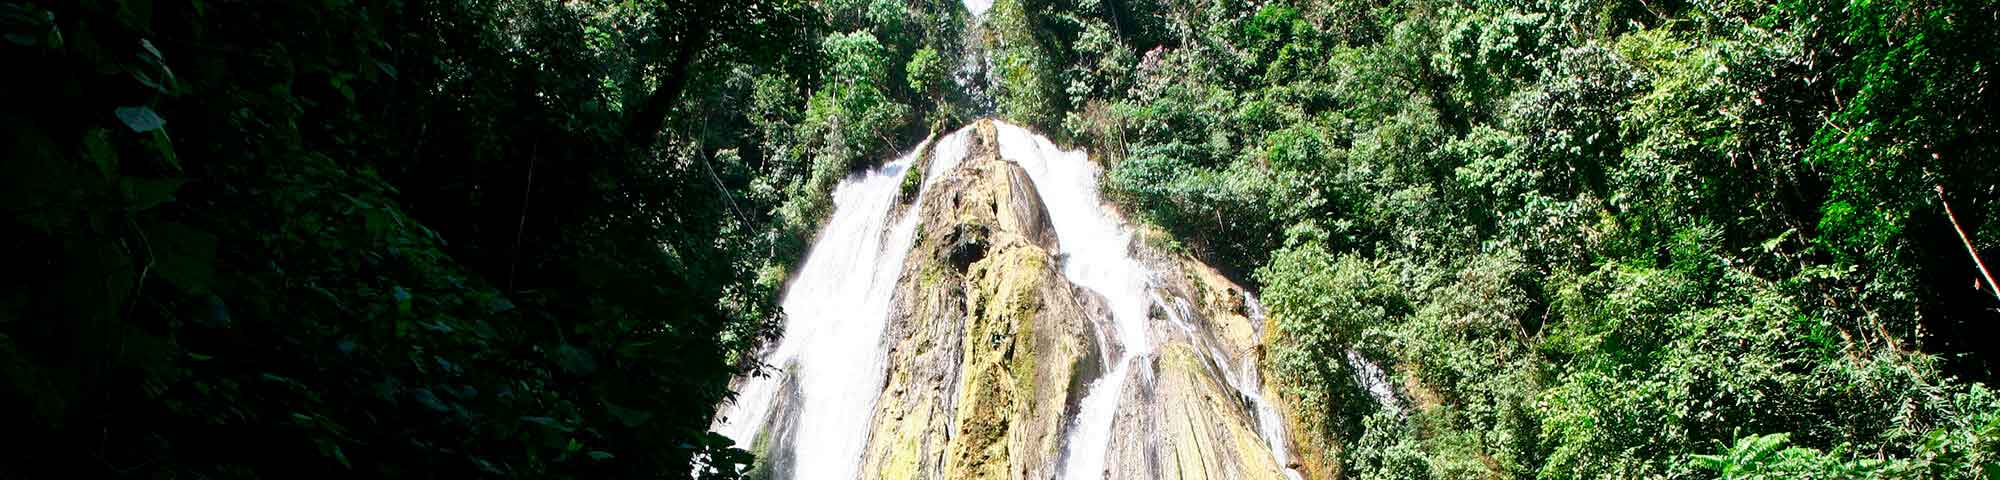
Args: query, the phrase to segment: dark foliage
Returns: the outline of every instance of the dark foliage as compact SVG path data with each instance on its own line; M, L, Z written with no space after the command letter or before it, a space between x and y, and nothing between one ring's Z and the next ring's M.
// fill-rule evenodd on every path
M92 0L3 3L6 137L4 296L0 309L0 407L17 413L3 426L14 447L0 455L0 477L241 477L286 476L583 478L685 476L702 464L712 479L732 476L751 459L706 429L748 351L768 336L784 271L818 218L784 218L780 204L825 202L823 187L758 194L758 185L803 185L785 151L822 144L822 136L787 133L821 80L822 39L832 28L859 29L890 18L843 22L801 2L416 0L296 2ZM840 152L834 172L851 168L886 145ZM905 61L921 41L906 38L900 47Z

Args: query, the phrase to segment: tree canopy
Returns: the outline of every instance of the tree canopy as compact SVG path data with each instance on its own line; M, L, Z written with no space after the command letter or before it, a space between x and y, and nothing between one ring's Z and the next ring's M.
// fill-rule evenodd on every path
M661 1L420 0L297 2L98 0L4 2L5 110L0 113L12 174L5 176L6 294L0 313L0 403L15 414L6 429L15 446L0 457L0 477L229 477L297 476L565 478L735 476L752 460L708 427L733 378L758 367L747 353L773 334L777 292L827 208L827 190L847 171L919 137L910 105L936 102L906 85L900 70L919 48L956 52L951 4ZM859 65L870 71L823 73L823 66Z
M991 10L1019 64L1055 66L1026 73L1005 70L1000 111L1088 147L1108 165L1108 189L1141 219L1180 234L1182 245L1260 285L1272 310L1264 363L1304 425L1302 452L1310 473L1358 478L1986 478L1997 472L1992 380L2000 300L1977 259L2000 256L2000 139L1995 130L1996 3L1989 1L1654 2L1003 0ZM1383 363L1410 410L1383 409L1356 386L1349 350Z

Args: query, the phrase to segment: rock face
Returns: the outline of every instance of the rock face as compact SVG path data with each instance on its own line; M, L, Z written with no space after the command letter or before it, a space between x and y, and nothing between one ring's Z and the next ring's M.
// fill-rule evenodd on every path
M1128 378L1116 421L1105 479L1284 479L1283 466L1277 463L1257 421L1254 403L1246 395L1263 397L1254 381L1261 327L1249 318L1242 289L1215 270L1184 255L1154 249L1141 240L1133 247L1157 275L1157 300L1151 336L1161 343Z
M1146 359L1151 363L1128 381L1118 418L1106 478L1133 479L1175 478L1184 479L1279 479L1283 477L1233 389L1217 381L1209 361L1186 343L1173 343Z
M1058 476L1077 404L1117 354L1109 332L1111 320L1103 298L1070 282L1063 274L1058 239L1037 187L1020 166L1000 156L991 121L974 125L967 157L916 200L923 203L916 243L904 262L885 336L887 356L884 387L875 405L859 477L886 479L1046 479ZM1256 411L1244 389L1254 394L1255 363L1261 327L1246 316L1242 289L1211 269L1180 254L1160 251L1135 240L1132 251L1157 273L1155 317L1148 322L1155 347L1128 372L1108 455L1105 478L1283 479L1284 475L1259 428ZM811 479L813 472L781 472Z
M886 385L873 413L875 421L861 471L863 477L888 479L1049 478L1060 451L1065 413L1099 367L1092 317L1077 289L1062 278L1052 253L1057 246L1038 194L1018 166L999 160L990 123L976 127L968 157L942 183L928 190L917 244L907 259L886 338L891 339Z

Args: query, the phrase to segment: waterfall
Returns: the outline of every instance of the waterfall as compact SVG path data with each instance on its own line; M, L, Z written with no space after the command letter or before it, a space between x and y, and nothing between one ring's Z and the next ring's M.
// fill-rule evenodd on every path
M1401 406L1395 395L1385 372L1376 364L1355 350L1350 349L1346 353L1346 359L1355 372L1356 379L1360 386L1374 398L1382 408L1394 414L1401 414Z
M1131 254L1132 231L1100 201L1098 185L1099 171L1082 150L1063 150L1047 139L1016 126L995 121L1001 157L1020 165L1033 181L1047 209L1064 260L1061 272L1073 283L1102 295L1108 304L1120 353L1108 373L1089 386L1066 440L1062 477L1072 479L1101 477L1113 426L1127 371L1151 349L1148 333L1148 310L1152 304L1152 272Z
M913 244L920 205L899 216L895 215L902 175L915 164L923 145L878 168L842 180L833 193L834 211L780 302L786 315L781 339L761 360L786 371L745 380L734 403L724 409L715 429L745 447L753 446L774 414L796 413L795 430L788 444L771 448L789 448L795 472L811 472L812 478L855 478L871 421L869 417L882 388L886 357L882 336L904 260ZM951 170L965 154L970 128L939 138L922 186L926 189ZM797 402L781 402L786 382L796 382ZM783 403L791 403L797 412L773 412Z
M887 347L895 339L883 339L903 263L914 241L923 203L899 210L897 200L902 176L917 163L922 146L881 167L846 178L834 191L834 212L783 297L783 337L761 357L765 363L783 368L776 374L745 379L738 387L739 397L722 412L715 429L743 446L755 448L779 478L857 478L887 369ZM1215 365L1216 372L1251 415L1252 425L1286 475L1296 480L1298 473L1283 468L1289 459L1283 422L1274 405L1264 399L1262 380L1253 357L1234 358L1198 322L1190 301L1161 289L1162 277L1134 254L1134 231L1099 195L1100 170L1082 150L1066 150L1022 127L994 121L998 157L1018 165L1036 188L1056 238L1062 277L1104 299L1110 332L1101 335L1109 372L1090 383L1064 428L1058 475L1071 480L1103 477L1119 410L1130 375L1150 373L1148 360L1163 342L1177 342L1184 336ZM923 191L944 180L967 155L975 127L967 127L937 139L923 175ZM1247 293L1243 294L1253 325L1262 326L1262 307ZM1149 314L1156 306L1168 316L1157 327Z
M1155 274L1131 253L1132 230L1100 200L1099 171L1082 150L1065 151L1045 138L1011 124L996 122L1000 156L1021 166L1033 180L1049 212L1063 258L1062 272L1071 282L1104 296L1109 305L1121 355L1106 375L1093 382L1082 401L1065 442L1061 477L1068 479L1101 478L1115 419L1128 370L1152 351L1148 312L1154 304L1162 307L1172 325L1193 335L1192 309L1185 298L1162 299L1154 288ZM1276 463L1289 479L1301 478L1297 472L1284 467L1288 462L1283 421L1273 404L1263 399L1261 378L1253 358L1232 360L1203 335L1197 335L1227 385L1249 404L1261 439L1270 447ZM1262 307L1245 293L1254 325L1262 325Z
M1290 480L1298 480L1302 478L1299 472L1287 466L1289 462L1289 453L1287 447L1287 435L1282 417L1273 404L1263 399L1261 371L1252 359L1246 359L1244 376L1248 378L1248 385L1238 388L1239 391L1249 391L1244 395L1253 403L1259 432L1272 452L1275 461ZM1255 296L1246 291L1243 295L1248 317L1258 330L1261 338L1266 316L1262 304Z
M972 17L982 16L993 4L995 0L962 0L962 4Z

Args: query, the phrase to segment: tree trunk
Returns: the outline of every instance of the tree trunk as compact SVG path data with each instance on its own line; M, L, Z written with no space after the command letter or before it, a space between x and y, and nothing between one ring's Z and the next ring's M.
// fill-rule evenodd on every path
M698 53L706 47L712 29L706 18L698 14L690 18L689 30L679 42L667 75L662 81L661 85L652 92L632 115L625 132L628 143L642 148L650 145L656 138L668 114L687 85L691 67Z

